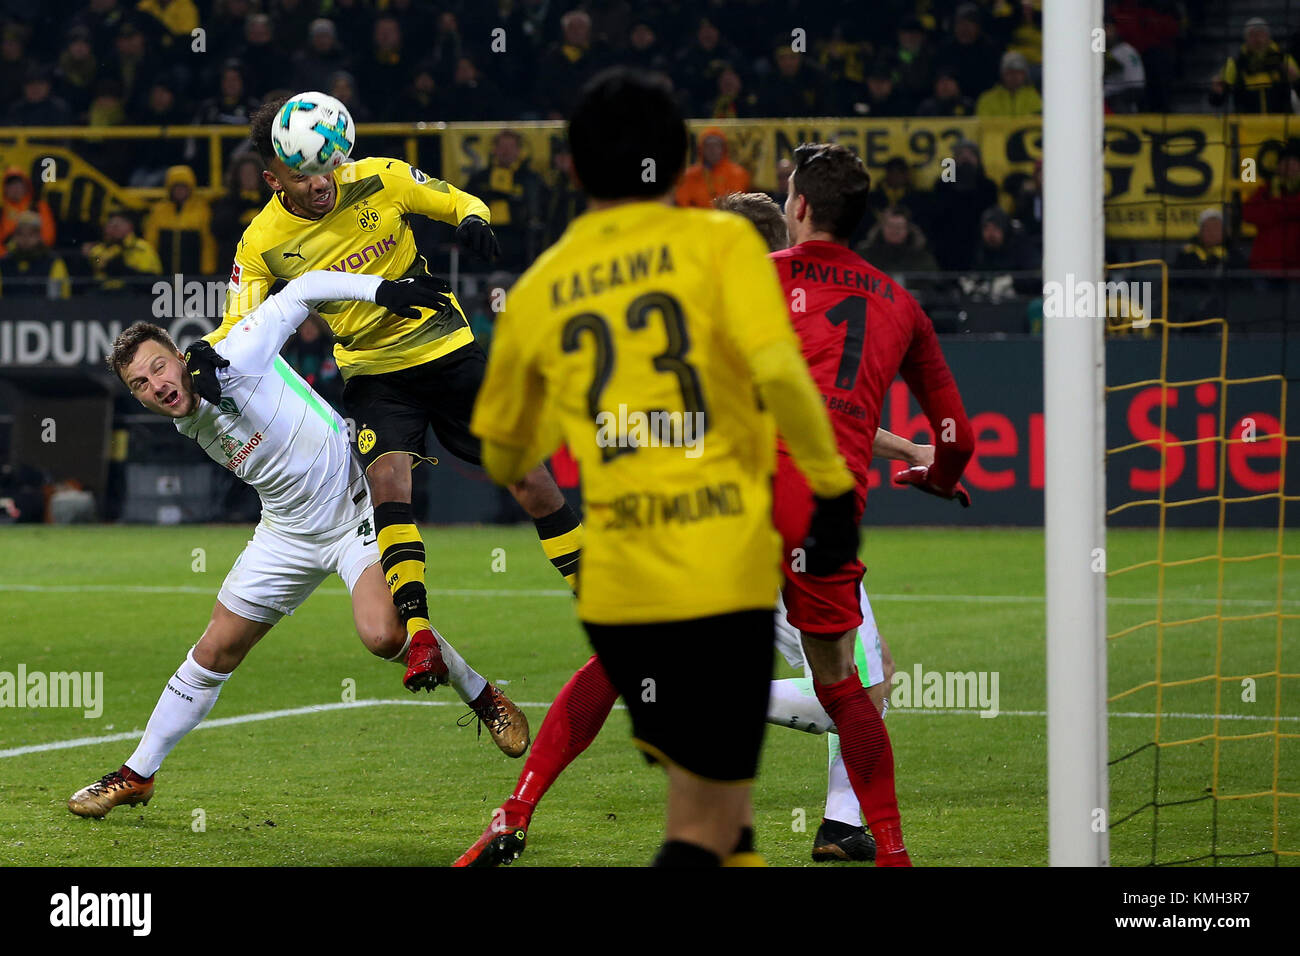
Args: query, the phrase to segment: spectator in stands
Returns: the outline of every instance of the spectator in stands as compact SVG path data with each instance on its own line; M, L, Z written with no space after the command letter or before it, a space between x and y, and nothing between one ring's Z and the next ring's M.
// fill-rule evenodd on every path
M702 16L697 22L693 41L681 52L671 73L675 86L683 90L692 104L691 115L705 115L704 106L714 98L718 77L723 69L729 66L736 69L744 60L738 49L724 38L714 21Z
M294 84L298 90L326 90L335 73L349 68L350 59L342 44L338 40L336 26L331 19L319 18L312 21L309 28L308 47L293 54Z
M876 218L886 210L892 208L902 208L914 216L921 211L924 204L923 194L914 189L911 179L911 172L905 159L901 157L891 157L884 166L884 175L869 195L868 202Z
M738 72L728 64L718 76L716 94L712 101L704 104L703 114L714 119L731 119L755 116L756 96L744 90L743 82Z
M93 98L98 66L89 32L84 26L74 26L68 33L64 48L60 53L56 70L57 93L66 103L76 118L84 118Z
M1240 250L1226 240L1222 210L1216 207L1209 207L1199 214L1197 235L1180 250L1173 265L1176 270L1200 271L1221 275L1225 269L1231 270L1247 268L1247 260Z
M698 161L686 169L675 191L676 205L685 207L712 208L713 200L717 197L731 193L749 191L750 175L744 167L729 158L727 141L724 133L718 127L709 127L702 130L697 141Z
M0 103L7 104L15 102L21 95L24 79L29 69L29 63L26 47L26 31L20 24L10 23L4 26L2 39L0 39Z
M177 78L164 74L159 76L150 84L145 109L131 119L137 125L163 127L180 127L188 124L191 116L185 106L179 102L176 89L180 82ZM150 144L149 151L136 155L136 166L127 183L133 187L149 187L161 185L168 169L183 162L185 158L186 141L178 138L158 138Z
M262 14L255 14L247 18L244 31L244 42L237 55L245 67L248 93L263 100L271 90L294 86L294 65L288 53L277 41L273 23L269 16ZM297 90L316 89L320 87L298 86ZM302 40L296 37L290 40L296 44ZM321 78L328 79L328 73L324 73Z
M776 71L768 75L760 87L758 108L760 115L779 117L790 116L826 116L835 112L828 82L819 65L805 56L793 51L787 41L776 47L773 55Z
M1106 45L1106 58L1104 66L1104 93L1106 105L1112 112L1119 113L1141 112L1144 104L1146 79L1144 66L1141 57L1136 48L1119 36L1114 17L1108 15L1105 19Z
M445 119L441 89L442 84L432 63L426 60L418 66L410 83L402 93L399 102L398 117L403 120L432 121Z
M574 182L572 158L569 146L565 143L557 146L552 155L552 165L555 175L555 187L550 191L545 242L548 246L554 243L565 230L570 222L586 211L586 193Z
M342 413L343 380L334 358L332 339L325 324L316 312L310 312L295 334L285 343L280 354L291 367L336 410Z
M630 67L650 71L669 73L668 57L654 29L648 20L642 19L634 22L629 35L627 47L620 56L620 63Z
M1145 109L1150 112L1170 112L1168 89L1175 75L1178 53L1177 42L1182 29L1182 16L1177 0L1114 0L1109 11L1116 21L1116 28L1121 39L1131 44L1142 56L1147 83Z
M1043 163L1041 159L1037 161L1032 175L1021 180L1013 197L1013 218L1021 225L1028 240L1041 252L1043 228Z
M932 215L924 231L931 237L935 257L945 271L970 269L979 232L982 213L997 202L997 187L984 171L978 146L973 141L961 140L954 150L955 165L951 175L942 172L936 181L931 199Z
M1213 78L1210 104L1216 107L1223 105L1231 93L1231 109L1239 113L1292 113L1292 92L1300 78L1300 67L1290 55L1282 51L1272 40L1268 23L1258 16L1247 20L1245 28L1245 41L1238 52L1229 57L1221 71Z
M1242 210L1243 220L1255 226L1257 230L1248 265L1253 270L1275 275L1282 274L1291 279L1300 275L1300 244L1300 140L1293 139L1288 142L1279 159L1273 176L1265 180L1245 203Z
M200 26L199 9L192 0L139 0L136 9L143 17L142 21L156 41L160 55L175 63L191 51L192 31Z
M976 247L971 265L978 274L961 278L963 293L996 303L1018 295L1030 295L1036 287L1041 289L1041 280L1036 276L1014 276L1010 273L1031 272L1040 268L1041 264L1003 210L995 205L985 211L980 218L980 240Z
M116 37L123 23L128 21L129 15L116 0L89 0L87 8L80 11L74 18L75 24L87 27L95 47L97 57L102 59L112 54Z
M261 176L262 164L256 155L246 152L237 155L228 168L225 193L212 204L211 230L217 245L217 266L220 271L233 262L237 244L247 226L273 195Z
M258 100L247 92L243 64L238 59L230 58L223 63L218 78L219 90L217 95L202 101L194 118L195 124L210 125L229 125L246 126L252 113L258 105Z
M344 104L355 123L371 122L374 118L369 108L359 95L355 78L352 74L346 71L338 71L331 77L329 82L324 89L330 95L334 97ZM387 154L381 150L380 155Z
M458 60L451 89L443 102L443 119L450 121L487 120L504 119L512 112L511 102L490 79L483 76L473 58L465 54Z
M783 158L776 163L775 171L776 187L769 195L777 205L783 209L785 202L788 197L789 180L795 168L792 160L788 158Z
M123 20L114 40L114 52L101 69L100 78L115 80L121 92L121 98L128 115L142 106L156 66L149 62L146 42L143 34L130 20Z
M463 55L465 47L458 19L452 11L443 11L438 17L436 33L431 52L420 65L429 68L438 86L449 86L452 82L457 61ZM403 20L399 19L405 37L413 36L418 38L423 35L413 31Z
M598 53L592 48L591 33L591 16L583 9L572 9L563 15L560 22L562 38L546 51L539 62L536 94L538 98L537 104L550 118L557 119L567 116L571 110L583 85L597 71L599 64Z
M147 284L139 280L151 279L161 274L162 268L157 251L136 234L134 221L128 212L119 209L110 212L103 228L103 237L100 242L88 244L82 249L102 292L127 291L132 285L138 287Z
M378 121L390 121L398 119L396 108L399 102L396 93L406 88L414 67L404 50L403 38L398 20L391 16L380 16L374 23L372 43L368 54L358 65L356 71L361 87L369 93L373 101L373 118Z
M255 12L254 0L220 0L211 14L204 17L204 22L209 50L225 55L232 54L240 48L244 41L245 22L249 16Z
M1028 64L1024 56L1017 52L1008 52L1002 57L999 83L979 96L976 102L976 115L981 117L1000 116L1024 116L1042 114L1042 99L1037 89L1028 82Z
M901 282L905 282L905 276L910 273L938 271L938 264L927 246L924 232L910 220L907 209L891 206L883 211L864 239L854 247L855 251L872 265Z
M1199 217L1197 235L1180 250L1172 266L1176 272L1170 286L1176 320L1183 321L1226 316L1229 297L1238 290L1246 294L1249 287L1224 275L1227 270L1244 270L1247 265L1246 257L1226 239L1222 210L1212 207L1202 211Z
M845 22L834 23L829 40L820 46L818 60L823 75L828 79L831 98L835 103L852 104L861 98L875 53L872 43L865 39L848 37Z
M52 72L47 66L32 64L24 78L21 98L10 105L5 117L5 124L13 126L57 126L72 125L74 118L66 103L53 94Z
M963 95L956 74L952 67L940 67L936 72L932 96L922 102L917 111L918 116L974 116L974 102L968 97Z
M330 17L342 36L362 38L370 35L373 14L370 8L375 5L366 0L334 0L329 9ZM294 38L295 44L301 42L299 38Z
M310 23L319 15L319 8L324 5L317 0L269 0L269 9L280 36L287 38L296 46L302 43L308 35Z
M90 139L83 142L79 151L91 159L96 167L115 182L125 182L129 177L132 167L132 142L125 139ZM112 77L97 80L94 91L94 95L86 115L86 123L89 128L126 125L127 116L120 83Z
M69 297L69 273L64 260L51 252L49 246L42 238L43 224L40 214L29 210L19 216L14 230L0 259L0 296L40 296L53 299Z
M856 114L877 117L898 117L912 115L915 103L897 86L893 72L886 62L880 61L869 71L866 84L865 97L859 95L852 103L852 111Z
M966 95L975 96L992 87L997 80L998 48L983 34L979 7L974 3L967 2L956 9L951 36L942 43L936 56L936 63L952 70L960 88Z
M900 89L914 104L928 96L933 83L935 54L927 40L926 34L919 19L913 16L903 20L897 32L897 48L890 57L892 72L897 76Z
M523 140L517 132L508 129L498 132L493 140L491 156L488 165L471 176L466 187L467 191L483 200L488 205L493 229L501 248L499 263L502 268L522 272L542 249L547 204L546 187L540 175L531 168L530 160L523 155Z
M29 212L36 215L40 223L40 237L44 245L51 248L55 245L57 233L56 220L50 207L44 199L36 199L31 179L20 167L10 166L4 171L3 201L0 205L0 250L16 230L20 218Z
M144 240L157 251L165 274L210 275L217 273L216 248L211 228L211 209L207 200L196 195L196 177L190 166L178 165L167 169L164 182L166 197L155 204L148 214L144 229Z

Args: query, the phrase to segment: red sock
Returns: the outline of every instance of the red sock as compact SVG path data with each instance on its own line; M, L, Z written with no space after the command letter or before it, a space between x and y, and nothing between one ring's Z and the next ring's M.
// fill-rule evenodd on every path
M894 763L891 744L884 723L861 682L856 667L850 676L836 683L824 685L813 679L816 697L834 722L840 738L840 747L850 781L866 821L878 845L877 865L896 865L907 858L902 841L900 820L895 791Z
M535 738L514 792L504 805L508 826L519 825L518 817L522 817L522 825L526 827L537 804L565 768L592 743L606 720L619 695L597 659L594 655L564 686L549 709Z

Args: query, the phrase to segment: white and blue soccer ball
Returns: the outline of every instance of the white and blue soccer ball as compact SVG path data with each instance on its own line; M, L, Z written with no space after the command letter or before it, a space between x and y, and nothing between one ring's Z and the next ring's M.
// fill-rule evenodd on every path
M291 97L278 112L271 131L272 143L278 158L294 171L313 176L327 174L348 160L355 141L355 126L347 108L337 99L321 92L304 92Z

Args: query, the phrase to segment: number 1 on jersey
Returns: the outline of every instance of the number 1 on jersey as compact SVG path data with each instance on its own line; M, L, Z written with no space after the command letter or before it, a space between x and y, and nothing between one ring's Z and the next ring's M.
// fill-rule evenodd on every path
M860 296L848 296L824 313L833 326L847 325L842 353L835 384L837 388L848 390L854 389L864 349L867 314L867 298Z

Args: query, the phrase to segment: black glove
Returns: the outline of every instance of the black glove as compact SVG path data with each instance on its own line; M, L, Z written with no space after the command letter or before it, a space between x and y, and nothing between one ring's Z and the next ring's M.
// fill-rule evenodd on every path
M807 573L817 576L829 575L856 557L859 549L859 531L857 522L855 494L852 490L834 498L815 498L815 507L803 546L805 554Z
M230 362L217 353L210 343L200 338L190 345L185 354L185 361L196 392L203 399L214 405L219 404L222 395L221 386L216 375L216 370L229 367Z
M500 256L500 248L497 240L488 223L480 217L471 215L462 220L456 229L456 239L461 246L487 262L491 262Z
M404 318L413 319L419 318L418 307L440 312L450 304L450 285L444 280L430 276L416 276L402 279L382 281L376 290L374 301L386 310Z

